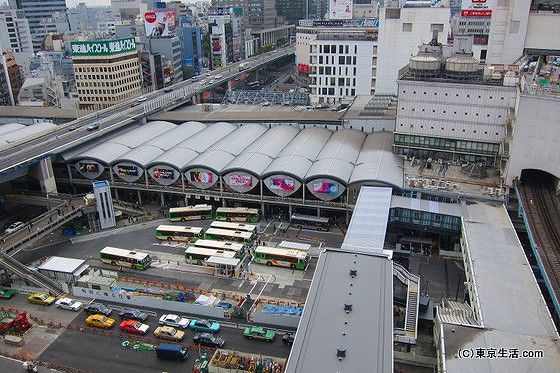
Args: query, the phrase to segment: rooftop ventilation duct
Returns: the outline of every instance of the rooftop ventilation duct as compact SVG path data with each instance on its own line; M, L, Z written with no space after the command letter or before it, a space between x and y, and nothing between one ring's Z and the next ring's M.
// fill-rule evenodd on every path
M350 313L348 312L352 311L352 303L345 303L344 306L344 310L347 312L345 313Z
M351 268L350 271L350 275L353 279L357 274L357 269L355 268Z
M342 358L346 357L346 348L342 346L338 348L337 347L337 351L336 355L340 361Z

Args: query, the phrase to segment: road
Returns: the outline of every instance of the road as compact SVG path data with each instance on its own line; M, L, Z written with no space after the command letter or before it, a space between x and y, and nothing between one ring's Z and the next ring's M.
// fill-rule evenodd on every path
M139 119L169 107L183 103L193 96L232 79L241 74L259 67L284 56L294 53L295 48L290 46L274 52L269 52L244 61L249 66L240 73L237 63L215 70L210 73L212 77L203 82L184 81L171 86L172 91L167 93L162 90L146 94L146 101L138 103L135 98L123 103L81 117L77 120L40 133L17 142L9 144L0 149L0 175L11 172L57 154L112 131L135 122ZM99 124L99 130L90 131L85 127L94 123Z

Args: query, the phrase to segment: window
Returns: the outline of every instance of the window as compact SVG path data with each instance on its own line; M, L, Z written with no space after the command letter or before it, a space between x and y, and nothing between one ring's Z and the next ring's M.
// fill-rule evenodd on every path
M404 32L412 32L412 23L403 23L402 30Z

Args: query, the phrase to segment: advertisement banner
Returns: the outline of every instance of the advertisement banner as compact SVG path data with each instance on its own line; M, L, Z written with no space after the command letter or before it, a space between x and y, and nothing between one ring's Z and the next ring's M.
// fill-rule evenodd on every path
M294 180L293 179L271 178L270 181L270 189L273 190L278 190L293 191L295 186Z
M95 163L93 163L79 162L78 165L79 171L83 173L98 173L99 171L99 164Z
M136 166L126 165L117 165L117 174L120 176L138 176L138 169Z
M207 183L209 184L213 182L213 176L211 172L195 171L191 171L190 173L191 181L201 183Z
M251 176L239 175L231 174L229 177L229 184L232 186L242 186L251 187L252 185L252 178Z
M313 185L313 192L317 193L326 194L338 194L338 184L330 183L318 182L314 182Z
M154 168L153 171L153 177L157 179L174 179L174 170L172 169L158 168Z
M351 0L329 0L329 19L352 19L353 1Z
M177 26L176 21L175 10L157 10L159 11L145 13L144 18L145 32L147 37L153 37L174 36L176 27Z
M113 40L82 41L75 41L71 42L71 52L73 56L103 56L136 51L136 43L133 37Z
M463 17L491 17L492 13L493 0L462 0L461 15Z

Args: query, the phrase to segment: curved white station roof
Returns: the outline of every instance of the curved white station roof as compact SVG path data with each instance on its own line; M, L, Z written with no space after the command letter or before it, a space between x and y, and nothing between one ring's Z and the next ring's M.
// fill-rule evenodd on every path
M177 126L169 122L157 121L136 127L132 130L114 137L111 139L89 149L75 157L81 159L89 159L97 161L103 164L109 165L113 164L124 154L138 147L142 144L176 127Z
M366 139L350 178L349 184L371 181L378 181L387 183L400 188L403 184L403 173L402 169L404 161L403 158L397 155L392 152L393 136L391 132L383 131L369 134Z
M204 151L217 142L234 131L237 127L232 124L224 122L220 122L207 127L190 137L151 161L148 166L163 164L169 165L179 171L184 170L192 160Z
M333 134L318 156L317 160L309 170L305 178L307 180L313 179L319 177L333 177L347 184L350 177L366 136L363 132L351 129L345 129L336 132Z
M142 145L124 154L114 161L114 163L127 162L135 163L144 168L154 159L181 142L194 135L207 127L207 126L199 122L185 122L145 143Z
M34 135L57 127L54 123L42 122L27 126L24 125L20 128L16 128L14 123L9 124L8 130L4 133L0 133L2 137L0 145L5 145L21 140ZM5 126L3 124L0 128Z
M221 176L234 171L248 173L260 178L278 174L289 175L305 183L320 177L335 179L346 185L364 182L378 182L401 188L403 181L403 159L392 153L392 134L388 132L379 132L367 135L360 131L346 129L334 132L320 127L312 127L302 130L289 125L279 125L268 129L266 125L251 124L239 126L224 122L206 125L198 122L186 122L177 126L168 122L150 122L109 138L103 137L104 143L87 144L64 153L62 158L68 161L88 159L111 165L117 161L134 163L146 169L156 165L166 165L181 172L196 167L205 168ZM134 147L130 144L139 144Z
M216 173L221 173L224 167L234 160L245 148L251 144L266 132L266 128L257 124L249 124L237 128L226 137L214 144L207 150L192 160L189 164L189 168L200 167L209 169Z
M321 151L332 135L332 131L319 127L311 127L300 131L298 135L282 150L281 155L274 160L266 169L263 173L263 177L269 175L280 174L291 175L302 181L306 174L309 170L317 156Z
M11 132L15 131L20 130L26 127L25 125L17 123L6 123L0 125L0 135L4 135Z

